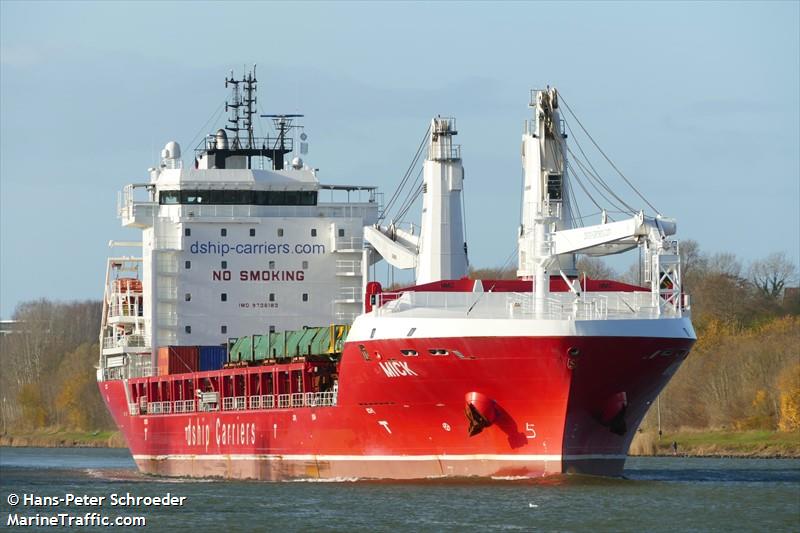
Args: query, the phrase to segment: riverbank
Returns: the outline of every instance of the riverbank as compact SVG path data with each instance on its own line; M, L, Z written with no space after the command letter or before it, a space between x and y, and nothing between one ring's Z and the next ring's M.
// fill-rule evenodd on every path
M57 429L45 429L34 431L22 431L0 435L0 446L13 447L75 448L126 448L125 442L120 432L108 430L86 432Z
M671 433L664 433L659 440L657 433L648 431L638 432L630 448L630 456L673 456L672 442L677 443L677 455L684 456L707 457L796 458L800 458L800 432L783 432L760 430L734 432L730 431L686 431ZM37 431L21 432L0 435L0 446L21 447L67 448L74 447L101 448L126 448L125 442L119 431L103 431L83 432L54 429L46 429Z
M764 430L734 431L687 431L664 433L660 439L655 431L638 432L631 446L630 455L639 456L669 456L673 455L703 457L739 457L762 458L800 458L800 432L784 432ZM677 446L677 450L673 451L673 441Z

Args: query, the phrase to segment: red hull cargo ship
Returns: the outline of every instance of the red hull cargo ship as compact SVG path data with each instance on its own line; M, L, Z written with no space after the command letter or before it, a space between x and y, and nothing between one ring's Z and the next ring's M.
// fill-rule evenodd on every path
M184 169L178 143L168 143L148 183L127 186L120 197L119 215L124 225L142 230L142 243L111 243L120 246L141 246L141 256L117 255L108 261L98 376L99 390L141 470L156 475L269 480L302 479L416 479L448 476L531 477L569 472L620 476L636 427L695 343L687 296L682 291L675 220L636 212L612 222L603 211L600 225L578 226L568 173L566 138L556 90L531 91L532 116L523 133L524 182L516 280L469 280L461 207L463 168L453 118L432 119L420 190L423 200L421 226L412 228L389 222L372 186L322 185L300 156L308 153L307 137L293 115L269 115L276 135L257 139L252 130L256 78L254 72L225 82L233 88L228 125L200 143L191 168ZM604 255L639 249L642 281L638 285L590 279L576 269L575 254ZM382 259L397 269L414 269L416 284L388 292L370 278L370 267Z

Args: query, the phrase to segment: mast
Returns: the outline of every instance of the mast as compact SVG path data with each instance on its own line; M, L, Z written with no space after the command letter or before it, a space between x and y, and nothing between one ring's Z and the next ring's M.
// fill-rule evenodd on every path
M260 116L272 118L277 136L256 137L254 131L254 117L257 112L257 88L256 65L251 70L243 74L241 78L235 78L232 70L225 80L225 87L231 89L231 96L225 103L225 111L229 113L225 126L207 137L195 150L195 167L201 169L252 169L252 157L267 158L271 160L273 170L284 170L285 155L293 151L293 138L288 135L291 129L302 127L292 124L294 118L303 117L299 114L267 115Z
M230 76L225 79L225 87L232 86L231 100L225 102L225 110L230 113L225 130L233 132L233 138L230 144L232 149L236 150L244 148L249 150L255 148L255 141L253 123L254 107L257 102L256 89L257 91L256 64L251 71L245 74L239 79L234 79L232 70ZM243 146L240 136L240 132L244 132L247 136ZM247 155L248 163L247 167L250 168L250 155Z

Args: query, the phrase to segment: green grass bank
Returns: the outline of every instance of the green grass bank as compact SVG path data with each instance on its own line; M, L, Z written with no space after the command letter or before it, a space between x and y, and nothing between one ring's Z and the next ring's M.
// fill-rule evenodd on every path
M733 431L718 430L696 431L684 430L686 431L664 433L660 439L655 431L638 432L631 446L630 455L652 456L650 455L666 456L673 455L672 442L677 443L677 454L684 456L717 457L773 457L800 458L800 432L786 432L763 430Z

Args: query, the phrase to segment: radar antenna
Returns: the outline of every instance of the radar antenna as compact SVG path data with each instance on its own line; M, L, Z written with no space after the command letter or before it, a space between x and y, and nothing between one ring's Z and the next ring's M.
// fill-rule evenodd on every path
M235 78L232 69L225 79L225 86L231 88L231 96L225 103L225 111L229 113L224 130L232 133L229 139L223 129L209 136L195 149L198 168L252 168L252 157L268 158L272 161L272 170L284 170L285 155L294 150L294 138L288 133L293 129L302 129L302 126L293 124L293 120L304 116L300 114L261 115L259 116L271 118L278 136L255 137L253 119L257 112L257 89L256 66L254 63L252 70L244 73L240 79Z
M305 115L299 114L264 114L259 117L272 119L273 125L278 135L277 139L275 139L275 144L272 148L284 153L291 151L293 147L287 147L287 133L294 128L302 128L302 126L294 125L292 121L296 118L301 118Z

